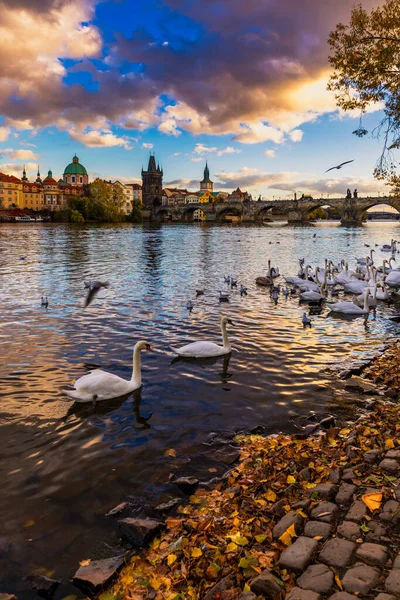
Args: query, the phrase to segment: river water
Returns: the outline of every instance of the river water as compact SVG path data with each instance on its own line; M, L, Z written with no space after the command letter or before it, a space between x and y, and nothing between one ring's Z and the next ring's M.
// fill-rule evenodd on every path
M313 317L313 328L304 330L301 323L302 308L294 297L273 303L267 290L255 287L255 277L265 274L268 257L285 274L298 274L297 258L304 256L311 265L322 264L325 257L338 261L366 255L366 244L384 244L399 235L399 224L373 222L359 228L344 228L333 222L305 227L291 227L280 224L249 226L204 226L195 224L154 226L75 226L52 224L0 224L0 402L0 591L24 592L23 576L36 572L69 581L81 559L108 553L104 540L111 540L113 529L103 515L127 496L152 505L170 495L169 472L209 479L212 457L205 457L203 442L211 432L264 425L269 432L293 431L293 415L321 414L341 409L324 368L353 360L380 347L389 336L397 335L398 325L387 319L399 307L381 304L365 324L364 319L345 320L328 316L327 310ZM143 389L135 397L78 409L61 391L94 366L130 379L133 344L140 339L148 340L156 352L142 354ZM222 314L230 315L236 326L228 328L234 350L229 362L221 358L207 363L174 361L168 348L198 339L220 340L219 321ZM229 305L218 303L218 290L228 289L222 278L229 273L249 288L247 297L232 289ZM84 279L109 280L110 288L101 290L92 304L84 311ZM49 296L48 309L40 307L41 295ZM189 298L196 304L191 314L185 307ZM205 295L195 299L195 289L205 289ZM375 257L379 263L385 255L378 251Z

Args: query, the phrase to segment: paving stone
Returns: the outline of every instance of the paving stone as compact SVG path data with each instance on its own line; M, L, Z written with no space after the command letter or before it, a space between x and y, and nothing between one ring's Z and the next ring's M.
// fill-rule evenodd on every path
M272 600L280 600L284 595L284 588L281 581L278 577L274 575L266 568L262 573L250 582L250 587L251 591L257 595L261 595L265 598L269 598Z
M329 476L329 481L330 481L335 484L337 484L340 482L341 476L341 468L331 469Z
M251 592L244 592L239 596L238 600L256 600L257 598L256 594L255 594Z
M320 502L311 512L311 517L327 523L331 523L338 511L338 507L334 504L330 502Z
M306 523L304 531L304 535L312 538L317 537L321 537L324 542L330 535L332 527L329 523L325 523L320 521L310 521Z
M360 448L357 447L352 445L348 445L346 448L346 457L349 459L353 459L358 457L360 452L361 452Z
M297 534L301 532L302 527L303 519L299 514L293 511L290 511L277 523L273 529L273 535L274 539L278 539L291 525L294 525Z
M320 594L313 592L309 590L302 590L301 588L295 587L286 595L285 600L320 600L321 597Z
M303 468L299 473L299 478L305 481L311 481L311 470L308 468Z
M386 527L384 527L381 523L373 521L369 521L367 525L370 530L366 535L365 537L366 541L380 541L382 537L385 537L387 533Z
M339 592L337 592L330 596L328 600L358 600L358 597L343 591Z
M382 520L386 521L390 521L395 523L400 520L400 503L394 500L390 500L385 503L382 511L379 516Z
M386 591L393 594L397 597L400 593L400 569L392 569L389 574L388 578L386 580L385 585Z
M31 588L36 591L38 595L47 598L51 598L54 594L61 582L43 575L28 575L25 580Z
M376 544L365 542L357 549L356 556L361 559L370 564L380 566L384 566L386 563L388 558L387 549L384 545Z
M299 572L303 571L311 561L312 557L318 547L318 543L316 540L302 536L296 539L294 544L285 549L280 556L279 565L284 568L288 568L294 571Z
M345 482L341 484L341 485L335 499L336 503L342 506L350 503L356 490L356 486Z
M312 489L312 492L317 492L320 498L327 500L332 500L335 496L337 492L338 488L336 484L330 483L321 483L316 486L316 487Z
M123 555L111 558L92 561L87 565L80 567L73 577L73 582L78 588L82 589L85 593L94 594L110 583L116 576L119 571L122 567L125 561L125 556Z
M396 600L396 599L393 595L384 593L380 593L375 599L376 600Z
M360 538L361 534L360 530L360 526L358 524L351 521L345 521L339 525L337 529L337 534L347 539L355 541Z
M285 511L283 507L285 506L287 502L285 499L281 499L273 504L269 510L268 512L278 516L282 515L286 512Z
M363 459L366 463L371 464L377 462L382 454L381 450L377 449L373 450L371 450L366 452L363 457Z
M397 500L400 500L400 485L398 484L394 491L395 496Z
M350 469L344 469L342 477L343 481L350 483L352 483L355 476L353 469L348 468Z
M346 516L346 520L356 521L357 522L361 522L367 513L367 509L365 504L361 501L357 500L353 505L348 512Z
M400 460L400 450L392 449L385 454L386 458L395 459Z
M127 519L122 519L117 522L119 532L122 538L134 545L141 547L151 540L164 526L163 522L154 519L140 518L125 518Z
M231 589L234 586L235 582L233 575L230 573L209 589L204 596L202 600L213 600L218 597L222 598L224 593Z
M392 474L396 474L399 471L400 467L399 463L394 459L386 458L379 463L379 467L383 470L387 472Z
M330 568L323 564L317 564L313 565L310 565L306 570L297 580L297 585L303 589L325 594L329 592L333 584L334 574Z
M400 555L398 555L395 559L393 565L392 569L400 569Z
M305 500L301 500L294 504L292 506L293 509L299 509L306 510L306 512L309 508L311 503L311 500L307 499L303 499Z
M195 490L199 484L199 480L192 476L187 476L189 477L181 477L173 481L174 485L175 484L180 488L183 493L188 494L192 494Z
M343 585L346 591L359 594L367 594L377 583L379 579L379 571L373 567L365 565L359 565L348 570L342 580Z
M353 542L337 538L331 538L324 546L319 555L319 560L333 567L344 567L349 561L356 546Z

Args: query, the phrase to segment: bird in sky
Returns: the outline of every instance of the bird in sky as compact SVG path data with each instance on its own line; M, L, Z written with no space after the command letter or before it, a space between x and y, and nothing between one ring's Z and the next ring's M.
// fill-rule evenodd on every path
M85 287L89 290L86 298L84 308L85 308L90 305L95 296L102 287L106 287L105 288L109 287L109 283L107 282L95 281L89 282L85 281L84 283Z
M332 170L336 169L340 169L346 164L350 164L348 163L354 162L354 159L353 159L349 161L346 161L338 165L328 169L325 173Z

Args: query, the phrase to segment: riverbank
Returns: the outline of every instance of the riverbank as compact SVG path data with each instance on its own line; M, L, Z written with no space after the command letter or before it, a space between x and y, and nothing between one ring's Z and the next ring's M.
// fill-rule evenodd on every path
M111 592L125 599L143 600L149 598L172 600L176 598L234 600L249 600L257 597L314 600L318 598L347 599L365 597L392 598L377 595L386 591L397 597L400 592L399 536L392 524L400 522L400 472L399 407L391 400L400 375L399 362L400 348L397 343L366 367L364 374L370 381L368 406L355 424L341 429L334 427L319 435L302 439L306 433L295 436L278 435L266 438L258 435L238 436L240 462L229 474L226 485L221 483L210 489L199 488L191 495L187 504L178 508L175 515L166 519L163 531L123 569Z

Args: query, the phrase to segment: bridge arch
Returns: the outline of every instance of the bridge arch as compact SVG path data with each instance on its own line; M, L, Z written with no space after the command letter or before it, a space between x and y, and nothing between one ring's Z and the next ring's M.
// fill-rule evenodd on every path
M198 220L204 221L208 220L207 215L208 212L205 204L192 204L194 205L189 205L184 208L181 218L181 222L192 222ZM195 220L196 211L201 211L201 218Z
M363 205L360 209L360 215L362 220L366 219L367 215L367 211L377 206L389 206L397 211L397 213L400 213L400 198L383 197L383 198L366 199L363 203Z
M230 205L232 206L227 206L221 209L216 215L216 220L219 222L234 220L241 220L243 213L243 206Z
M166 207L165 208L161 208L157 211L155 216L157 221L167 222L171 222L173 220L173 216L171 211Z
M343 208L342 204L336 203L330 203L328 199L326 200L321 200L317 202L310 203L303 211L304 220L309 220L311 217L313 212L320 208L329 208L337 214L338 220L341 220L343 216Z
M287 214L283 215L281 210L273 204L270 204L261 206L255 213L254 216L257 222L269 221L273 221L272 217L273 215L277 216L282 215L283 220L287 218Z

